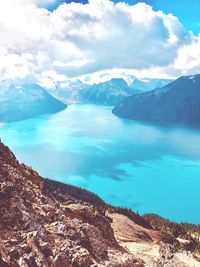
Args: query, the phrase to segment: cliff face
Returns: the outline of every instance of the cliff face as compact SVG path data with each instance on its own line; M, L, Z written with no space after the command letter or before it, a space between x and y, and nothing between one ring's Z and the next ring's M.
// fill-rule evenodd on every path
M97 196L85 190L42 178L29 167L19 163L9 148L0 143L0 267L105 267L131 267L138 266L171 267L200 266L199 262L190 254L177 253L177 251L188 250L194 252L198 257L199 249L198 240L193 237L200 233L200 226L184 225L175 224L154 215L150 215L143 217L129 210L108 206Z
M15 267L20 266L62 267L79 266L144 266L136 261L130 253L126 253L124 249L120 247L115 238L111 224L111 219L105 215L105 211L104 202L94 195L86 191L73 187L46 180L42 178L30 168L18 162L10 150L0 142L0 267L9 266Z

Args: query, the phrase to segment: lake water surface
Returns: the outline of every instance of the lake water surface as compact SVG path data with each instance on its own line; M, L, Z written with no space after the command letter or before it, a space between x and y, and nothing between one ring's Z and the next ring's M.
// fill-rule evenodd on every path
M33 167L43 176L82 187L96 193L108 203L119 206L128 207L141 213L155 213L175 221L183 221L195 223L200 223L200 131L175 128L163 128L121 119L112 114L110 107L90 105L70 105L65 111L52 115L47 115L32 119L7 124L0 127L1 140L11 148L19 160Z

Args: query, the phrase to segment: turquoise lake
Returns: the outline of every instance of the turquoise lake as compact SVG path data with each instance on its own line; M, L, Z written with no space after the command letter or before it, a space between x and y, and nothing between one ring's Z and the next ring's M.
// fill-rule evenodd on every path
M82 187L96 193L108 203L119 206L128 207L141 213L156 213L171 220L195 223L200 223L200 131L181 128L164 128L121 119L112 114L110 107L90 105L70 105L67 109L57 114L41 116L37 118L7 124L0 128L0 136L3 142L11 148L19 160L34 168L43 176Z

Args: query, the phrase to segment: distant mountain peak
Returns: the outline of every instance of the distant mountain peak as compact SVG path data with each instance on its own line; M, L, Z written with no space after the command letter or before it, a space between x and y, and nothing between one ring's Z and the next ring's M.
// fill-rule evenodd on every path
M131 86L142 91L149 91L153 90L157 88L161 88L165 86L173 81L172 79L168 79L150 78L135 78L131 84Z

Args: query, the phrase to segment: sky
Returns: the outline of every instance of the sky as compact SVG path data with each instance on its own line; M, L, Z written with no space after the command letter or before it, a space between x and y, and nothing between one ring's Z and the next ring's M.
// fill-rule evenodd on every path
M200 23L199 16L200 4L199 0L147 0L143 2L145 2L150 5L156 10L161 10L166 13L171 13L179 18L180 22L185 26L187 30L190 30L197 34L200 32ZM139 2L134 0L129 0L128 3L133 4Z
M128 0L123 2L107 0L96 0L68 2L61 0L8 0L1 3L0 14L0 76L3 80L23 82L37 82L49 86L58 81L80 78L89 80L93 77L109 75L113 76L128 75L135 75L139 77L153 77L174 78L184 75L200 73L200 19L198 15L200 0L187 0L148 0L141 2L134 0Z

